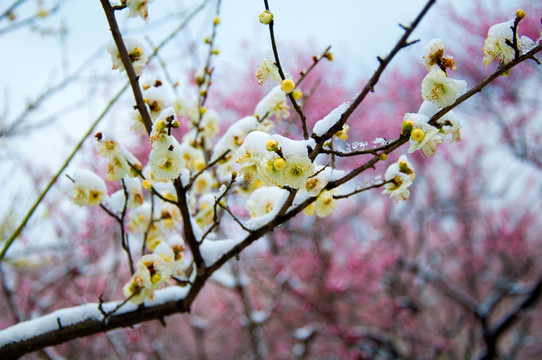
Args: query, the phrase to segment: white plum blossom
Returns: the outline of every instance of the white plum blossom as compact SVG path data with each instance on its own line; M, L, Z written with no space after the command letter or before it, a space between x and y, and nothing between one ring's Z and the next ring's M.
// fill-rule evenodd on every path
M271 212L275 207L280 197L279 195L283 190L275 186L270 187L262 187L254 190L248 199L246 205L247 209L249 213L252 218L262 216Z
M431 70L434 65L438 65L442 69L450 68L455 71L455 64L452 56L444 56L445 46L443 39L433 39L427 44L423 50L422 55L422 59L425 66L427 70Z
M197 211L194 218L199 227L202 229L212 223L214 216L215 194L211 193L206 193L199 197L198 202Z
M177 118L174 110L171 106L162 110L158 117L156 117L150 134L150 140L153 142L159 140L170 132L171 128L177 128L181 126Z
M127 6L129 10L128 17L133 17L131 18L140 17L146 21L148 17L148 4L153 2L155 0L126 0L126 6Z
M432 66L437 63L437 59L443 56L445 47L444 41L441 39L433 39L425 46L422 52L422 58L427 70L431 70Z
M276 86L257 104L254 112L256 117L261 121L263 119L274 115L279 122L283 119L288 118L290 113L288 108L286 94L282 91L280 86Z
M148 51L145 46L142 42L134 38L130 37L124 37L123 40L131 62L134 69L137 75L141 75L143 67L147 64L148 60ZM118 50L115 43L111 43L107 48L107 50L110 55L112 63L112 69L120 69L121 72L125 70Z
M436 146L443 141L440 130L428 123L429 119L426 115L411 113L405 114L403 125L407 122L412 130L410 132L410 146L407 152L411 153L421 149L426 156L433 156L436 150Z
M106 185L100 177L91 171L83 169L79 169L75 171L73 178L74 181L71 192L71 199L75 204L80 206L95 205L99 205L103 198L107 193Z
M256 76L258 80L258 84L261 85L270 77L274 81L280 84L282 80L279 73L277 65L273 61L266 57L264 57L260 66L256 72Z
M185 164L186 168L191 171L201 171L206 165L205 159L205 155L202 150L194 147L189 144L185 140L180 146L180 151Z
M132 209L138 207L143 204L143 195L140 178L125 176L123 180L128 194L127 208Z
M165 286L171 277L173 270L172 264L171 264L158 254L149 254L141 257L138 261L136 267L136 271L129 282L123 287L123 294L131 302L137 304L143 303L146 298L152 299L154 290Z
M97 144L98 152L104 158L108 159L107 170L107 180L111 181L115 181L123 179L125 175L128 175L135 178L139 174L133 168L141 170L141 164L137 158L121 145L112 137L108 133L102 132L98 132L95 136L98 142Z
M295 157L291 157L286 160L286 167L283 172L283 178L284 184L290 187L295 189L299 189L305 186L307 180L313 173L314 168L313 164L308 157L297 156Z
M514 31L513 33L514 19L491 26L488 32L484 45L484 56L483 61L484 65L488 65L496 59L502 64L506 64L515 59L515 51L513 46L514 40ZM523 54L531 50L538 43L526 36L520 36L516 33L516 40L519 52L519 54Z
M235 161L239 164L239 173L248 184L253 183L258 179L260 179L260 171L259 167L262 166L262 161L267 153L267 150L265 145L270 136L262 131L253 131L248 134L240 148L236 152L234 156Z
M160 181L167 180L171 180L179 177L184 168L184 163L178 142L171 136L165 135L159 140L152 142L152 149L149 158L149 165L154 179Z
M325 168L321 166L316 166L314 170L316 175L312 176L306 180L305 186L305 190L307 191L309 195L313 196L317 196L324 188L327 184L332 172L332 167L327 167Z
M406 200L410 194L408 187L412 184L415 177L414 169L405 155L401 155L396 163L391 164L386 171L384 180L389 181L385 186L384 194L389 194L395 201Z
M433 102L442 108L453 104L459 95L461 95L466 89L466 82L448 78L445 72L441 70L438 66L433 66L432 70L428 73L422 82L421 91L423 99L429 101Z
M450 111L436 121L441 125L441 131L446 135L450 135L450 142L456 142L461 141L461 135L460 130L462 125L460 121L453 111Z
M460 130L462 125L460 121L452 110L447 113L437 120L437 122L440 126L442 134L446 135L450 135L449 137L451 142L456 142L461 140L461 135ZM431 117L436 114L439 110L438 106L433 103L428 101L424 101L420 107L418 113Z
M193 187L195 194L203 194L208 192L212 189L215 184L215 181L213 177L210 172L206 171L202 173L194 180Z
M151 218L151 213L152 209L150 203L145 203L140 206L132 210L128 213L128 217L129 221L128 222L127 227L130 232L139 232L144 233L148 228L150 224Z
M205 138L206 142L210 142L218 133L220 129L220 118L217 112L212 109L208 109L202 116L200 123L200 132Z
M149 112L151 117L154 122L167 107L169 100L164 92L161 88L152 87L143 91L144 101L148 107Z
M497 24L490 27L484 45L484 56L483 61L484 65L488 65L496 59L502 64L506 64L513 60L515 56L515 52L513 47L507 44L507 42L513 43L513 32L512 28L514 24L514 20L509 20L509 21Z

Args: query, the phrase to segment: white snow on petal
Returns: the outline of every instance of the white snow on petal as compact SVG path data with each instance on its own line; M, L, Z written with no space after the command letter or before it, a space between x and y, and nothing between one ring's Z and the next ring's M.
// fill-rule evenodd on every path
M268 223L273 220L287 199L289 194L287 191L282 191L279 198L274 206L273 210L266 214L249 220L245 223L245 227L251 230L254 230Z
M205 239L200 247L200 251L206 265L210 266L214 263L238 244L242 241L238 239L215 240Z
M325 134L329 129L339 121L341 116L346 110L350 104L349 102L345 102L337 107L326 116L322 119L316 122L313 128L313 133L317 136L321 136Z

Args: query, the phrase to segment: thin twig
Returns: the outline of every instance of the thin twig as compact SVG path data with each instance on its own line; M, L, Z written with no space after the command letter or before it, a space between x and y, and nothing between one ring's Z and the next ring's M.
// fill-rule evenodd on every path
M137 108L142 118L142 120L148 133L150 133L152 129L152 120L145 104L141 89L138 82L138 77L134 69L124 42L114 14L114 10L108 0L100 0L110 27L111 32L116 46L118 50L124 68L128 77L135 99Z
M296 84L296 87L300 86L299 85L305 78L316 66L323 58L327 58L330 48L331 50L331 46L330 44L319 57L314 56L313 61L313 62L310 67L306 70L300 72L301 77L297 80Z
M339 195L334 195L333 198L337 200L339 199L346 198L350 197L350 196L364 192L368 190L381 187L388 183L392 182L391 180L389 181L387 181L369 186L364 188L358 189L347 194Z
M281 79L284 80L286 79L285 74L281 65L280 61L277 47L274 32L274 20L271 20L268 25L270 34L272 48L275 60L275 63L278 69ZM293 96L293 94L289 92L288 96L295 110L299 116L301 120L303 132L304 139L308 141L309 137L306 121L306 117L303 112L301 108ZM268 3L268 0L264 0L265 10L270 11Z
M123 88L119 91L102 112L79 141L61 167L51 179L46 187L28 212L25 217L4 245L4 246L0 255L0 260L2 260L10 246L22 231L42 200L48 192L79 150L87 137L89 137L99 123L109 111L113 105L120 97L128 87L126 83Z

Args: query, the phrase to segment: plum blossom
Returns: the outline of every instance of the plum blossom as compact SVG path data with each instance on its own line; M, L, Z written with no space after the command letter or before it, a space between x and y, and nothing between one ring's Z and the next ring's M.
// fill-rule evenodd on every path
M129 10L128 17L130 17L134 18L139 16L140 17L145 20L147 20L148 16L148 4L153 2L155 0L126 0L126 6L127 6Z
M273 186L271 187L262 187L256 190L252 193L247 201L246 206L249 213L252 218L262 216L271 212L275 207L280 197L280 192L283 191L279 187Z
M131 302L137 304L143 303L146 298L152 299L154 290L165 286L171 277L173 269L172 264L164 259L164 257L158 254L149 254L141 257L138 261L136 267L136 271L131 279L123 288L123 294Z
M512 28L514 25L514 20L509 20L509 21L497 24L490 27L484 45L484 57L483 61L484 65L488 65L496 59L502 64L506 64L513 60L515 56L515 52L512 46L507 44L506 42L513 43L513 32Z
M147 64L148 60L148 52L145 47L143 43L136 39L131 37L124 37L123 40L131 62L134 69L137 75L141 75L143 67ZM118 50L114 42L107 46L107 50L110 55L112 63L112 69L120 69L121 72L125 70Z
M152 149L149 158L149 165L154 179L159 181L175 179L179 176L184 168L184 163L178 142L171 136L164 135L160 141L153 141Z
M437 145L442 142L442 136L439 130L428 123L429 119L426 115L421 114L407 113L404 118L403 128L408 127L412 129L410 132L410 146L407 152L411 153L421 149L426 156L433 156L435 153Z
M427 70L431 70L434 65L438 65L441 69L451 68L449 69L455 70L455 63L452 56L444 56L445 46L443 39L433 39L427 44L423 50L422 55L422 59L425 65Z
M74 181L71 192L71 199L75 204L80 206L95 205L99 205L103 198L107 193L106 187L104 181L99 176L88 170L83 169L75 170L74 177Z
M406 200L410 194L408 187L412 184L415 177L414 169L405 155L401 155L396 163L391 164L386 171L385 176L385 180L390 182L387 182L383 194L388 194L396 201Z
M273 61L266 57L262 58L262 63L256 72L256 76L258 80L258 84L261 85L270 77L274 81L280 84L282 80L279 73L277 65Z
M445 72L441 70L438 66L433 66L432 70L428 73L422 82L421 91L423 99L429 101L436 103L441 109L454 103L458 96L466 90L466 84L464 81L460 81L448 78Z
M256 117L260 120L268 117L275 116L279 122L283 119L288 118L290 113L289 108L287 104L287 100L286 95L282 89L281 91L281 86L276 86L257 104L254 112Z

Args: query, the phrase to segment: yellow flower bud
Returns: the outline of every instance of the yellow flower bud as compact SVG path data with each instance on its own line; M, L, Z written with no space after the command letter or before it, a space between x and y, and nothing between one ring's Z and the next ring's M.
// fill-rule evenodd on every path
M206 113L206 111L207 111L205 107L201 107L200 110L200 114L202 114L202 115Z
M207 36L204 40L205 45L206 44L210 44L211 41L210 40Z
M293 96L295 100L298 100L302 98L303 96L303 94L301 90L297 89L298 90L293 91Z
M421 129L417 128L418 129L414 129L411 133L411 138L416 141L419 142L421 142L423 139L425 135L423 131Z
M211 52L215 55L219 55L219 50L220 49L216 48Z
M333 54L330 52L329 52L325 54L326 59L329 61L333 61L334 59Z
M285 169L286 167L286 163L285 159L281 158L278 158L274 160L273 165L276 170L281 171Z
M275 139L269 139L266 144L266 149L269 151L275 151L279 150L278 147L278 141Z
M180 122L177 120L176 120L172 123L172 127L175 128L179 128L180 126Z
M525 18L526 14L526 12L524 10L520 9L519 8L516 12L516 17L517 19L521 19Z
M213 19L213 24L216 25L220 24L220 18L219 16L215 16L214 21Z
M383 153L381 155L380 153L379 160L383 161L386 161L387 159L387 154Z
M259 19L260 23L267 25L273 20L274 15L267 10L266 10L259 15Z
M292 92L295 88L295 84L293 80L291 79L286 79L282 81L281 90L288 94Z
M402 125L402 128L401 135L405 135L410 134L413 128L413 124L411 121L405 120Z

